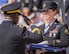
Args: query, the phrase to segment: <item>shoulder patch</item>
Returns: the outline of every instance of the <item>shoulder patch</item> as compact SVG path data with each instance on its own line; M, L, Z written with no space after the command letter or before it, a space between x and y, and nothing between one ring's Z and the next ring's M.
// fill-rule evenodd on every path
M41 34L41 30L39 28L34 28L32 31L32 33L38 32L36 33Z
M65 28L64 33L69 35L69 30L67 28L66 30Z

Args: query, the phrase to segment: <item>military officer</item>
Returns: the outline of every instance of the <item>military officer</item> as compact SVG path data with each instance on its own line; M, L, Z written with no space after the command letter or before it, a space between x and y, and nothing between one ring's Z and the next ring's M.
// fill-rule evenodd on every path
M53 39L53 37L51 36L49 36L49 31L50 31L56 28L57 25L59 24L57 20L55 19L54 18L54 17L57 13L57 4L55 2L51 1L44 1L43 5L43 9L41 9L41 10L43 14L44 19L43 17L44 21L44 25L43 23L40 27L41 28L44 39L45 40ZM50 44L52 43L51 41Z
M3 22L0 26L0 54L24 54L25 46L25 42L36 42L34 43L42 41L42 37L41 34L34 33L28 32L30 31L27 31L25 27L21 28L15 24L15 18L14 16L19 15L20 10L18 9L21 7L21 3L19 2L17 2L10 4L0 9L4 12L5 18ZM19 16L16 17L17 19L18 17ZM12 18L13 16L14 18Z
M44 3L43 3L43 8L41 10L43 12L43 16L45 17L43 19L44 19L44 24L41 25L40 28L42 32L42 35L43 35L43 40L44 40L44 42L42 42L40 44L48 44L48 45L58 46L58 47L63 47L68 45L68 35L66 35L63 31L64 31L64 30L67 26L60 26L59 22L56 19L54 19L54 17L56 15L58 10L57 9L58 6L57 5L55 2L52 1L47 1L46 2L44 1ZM58 52L57 53L53 53L53 54L62 54L62 52L61 53ZM50 54L52 54L52 53L49 52ZM60 27L62 27L61 29ZM59 31L59 30L61 30ZM60 29L59 28L60 28ZM66 39L66 40L65 40ZM66 44L66 45L65 44Z

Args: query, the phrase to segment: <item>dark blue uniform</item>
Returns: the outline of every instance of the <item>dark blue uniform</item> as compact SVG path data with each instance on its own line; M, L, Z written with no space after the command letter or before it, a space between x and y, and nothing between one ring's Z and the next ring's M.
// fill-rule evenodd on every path
M42 41L42 37L41 34L33 33L32 33L28 31L27 31L25 27L21 28L18 26L11 20L13 18L5 20L4 20L2 24L0 26L0 54L26 54L24 53L25 49L25 43L27 43L32 42L30 43L35 42L35 43L38 42ZM15 13L15 14L19 12L17 9L19 9L21 5L19 5L21 4L16 2L14 3L13 3L2 8L1 10L4 11L5 16L6 15L11 15ZM8 10L8 8L9 8L9 9ZM14 12L14 10L15 10L15 11ZM17 11L16 12L16 10L17 10ZM9 11L9 12L8 13L8 11ZM10 17L9 16L9 18L10 18Z

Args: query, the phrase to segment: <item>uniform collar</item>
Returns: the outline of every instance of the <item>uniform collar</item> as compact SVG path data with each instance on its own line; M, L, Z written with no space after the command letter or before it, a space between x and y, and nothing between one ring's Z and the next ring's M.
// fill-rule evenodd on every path
M4 21L13 21L10 19L4 19Z
M54 19L50 24L46 23L45 24L45 28L47 26L51 26L55 21L57 19Z
M2 23L2 24L9 23L7 24L11 23L15 23L10 19L4 19Z

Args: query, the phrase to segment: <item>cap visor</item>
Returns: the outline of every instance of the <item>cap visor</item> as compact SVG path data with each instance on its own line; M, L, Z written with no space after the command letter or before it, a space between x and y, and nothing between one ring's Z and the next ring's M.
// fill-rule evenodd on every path
M42 8L44 9L39 9L40 13L41 12L45 10L48 10L50 8Z

